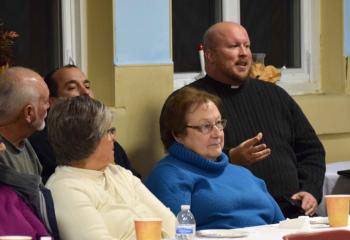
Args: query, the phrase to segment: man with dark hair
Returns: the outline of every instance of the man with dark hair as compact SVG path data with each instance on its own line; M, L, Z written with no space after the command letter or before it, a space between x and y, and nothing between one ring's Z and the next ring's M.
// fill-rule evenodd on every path
M85 95L94 98L93 93L90 87L90 82L82 71L77 66L69 64L54 70L48 74L44 79L50 91L50 103L52 104L60 97L69 97ZM53 172L54 172L57 165L55 156L47 137L47 129L45 128L44 130L33 134L29 139L35 151L36 152L43 167L42 177L44 184ZM139 173L132 167L124 150L116 140L114 143L114 157L115 163L123 167L132 171L135 176L141 177Z
M270 192L281 208L285 216L290 218L300 215L313 215L322 197L322 189L325 171L325 151L314 130L298 105L283 89L274 84L249 78L249 74L252 64L252 54L250 48L250 41L247 31L239 24L231 22L222 22L211 26L206 32L203 39L204 46L205 64L207 75L189 86L205 90L220 97L222 101L223 115L228 121L225 131L225 147L229 153L231 162L245 166L251 170L257 177L264 179ZM264 143L260 143L263 139Z
M88 96L93 98L94 96L92 91L90 87L90 82L82 71L76 66L72 64L69 64L62 67L63 68L58 68L52 71L46 75L44 79L49 89L50 93L50 102L54 102L56 98L61 97L68 97L84 95Z

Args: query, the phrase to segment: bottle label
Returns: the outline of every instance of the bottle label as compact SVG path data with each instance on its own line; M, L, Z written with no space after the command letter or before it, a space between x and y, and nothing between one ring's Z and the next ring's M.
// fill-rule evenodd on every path
M194 228L191 226L180 226L176 228L176 234L193 234L194 232Z

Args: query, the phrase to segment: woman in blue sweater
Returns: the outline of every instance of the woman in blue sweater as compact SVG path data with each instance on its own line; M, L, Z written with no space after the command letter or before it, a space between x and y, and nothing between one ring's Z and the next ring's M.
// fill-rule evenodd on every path
M197 222L197 230L206 229L226 229L259 225L276 223L284 219L281 211L276 202L268 192L264 181L256 177L246 168L236 165L230 164L227 155L222 152L224 144L224 129L226 125L226 120L222 118L219 109L219 99L215 96L202 91L187 87L175 92L169 97L163 107L160 119L160 126L161 138L168 155L157 163L146 182L146 186L175 214L179 213L181 204L189 204Z

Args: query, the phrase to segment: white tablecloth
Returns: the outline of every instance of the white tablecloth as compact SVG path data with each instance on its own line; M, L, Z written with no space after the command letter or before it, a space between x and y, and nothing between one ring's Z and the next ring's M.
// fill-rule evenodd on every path
M235 240L237 239L252 240L282 240L282 237L288 234L296 233L305 232L305 230L295 229L282 229L278 227L278 223L273 225L265 225L261 226L244 228L237 229L235 230L240 231L247 232L247 236L236 238L231 238ZM350 226L341 228L335 228L327 227L324 225L311 225L311 229L306 231L310 232L321 231L330 230L341 229L345 229L350 230ZM223 238L208 238L198 237L195 239L204 240L223 240ZM224 238L227 239L231 239L229 238Z
M350 169L350 161L341 161L343 162L339 162L328 164L326 166L326 170L325 179L323 187L323 193L324 195L333 194L350 194L350 178L337 175L337 171L341 170ZM322 201L317 212L320 216L326 216L326 212L324 200L322 200Z

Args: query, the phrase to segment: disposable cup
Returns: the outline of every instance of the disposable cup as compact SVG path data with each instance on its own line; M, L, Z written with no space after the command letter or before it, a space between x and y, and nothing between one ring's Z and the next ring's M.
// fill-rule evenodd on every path
M134 220L136 236L136 240L161 240L161 226L162 220L159 218L136 218Z
M326 206L329 224L332 227L340 227L347 226L348 224L349 207L349 203L350 195L327 195L325 196L326 202Z
M16 236L12 235L14 236L0 236L0 240L32 240L32 237L30 236Z
M264 64L264 60L266 55L265 53L253 53L252 55L254 63L259 63Z

